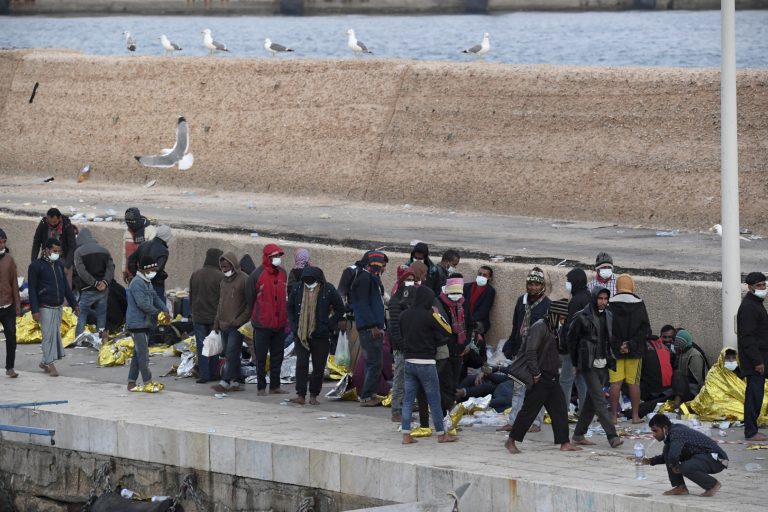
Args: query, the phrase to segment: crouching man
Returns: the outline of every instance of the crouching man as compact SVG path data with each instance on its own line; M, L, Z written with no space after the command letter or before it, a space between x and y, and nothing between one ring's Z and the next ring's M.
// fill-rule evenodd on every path
M657 414L648 422L656 440L664 442L663 451L661 455L643 459L643 464L650 465L666 464L670 481L673 488L663 493L665 495L685 495L690 494L683 478L687 478L706 490L700 496L709 497L714 496L721 487L720 482L710 475L723 471L728 465L728 457L722 448L708 436L681 424L672 424L669 418L663 414Z

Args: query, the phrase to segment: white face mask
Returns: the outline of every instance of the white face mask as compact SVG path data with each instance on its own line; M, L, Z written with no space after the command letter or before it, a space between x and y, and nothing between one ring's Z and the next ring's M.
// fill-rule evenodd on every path
M409 280L407 280L403 283L405 287L415 286L415 281Z
M755 296L761 299L764 299L768 294L768 289L764 289L762 290L757 289L753 292Z
M569 293L573 292L572 291L572 283L568 281L566 281L565 286L566 291Z
M229 270L231 271L224 272L225 277L230 277L235 274L233 270Z
M724 363L724 367L730 371L735 371L739 364L735 361L725 361Z
M476 284L481 287L484 286L486 286L488 282L488 278L484 276L478 275L476 278Z
M59 259L60 255L59 253L51 253L48 257L49 260L53 262L57 261Z
M599 274L601 278L605 280L609 279L612 275L613 273L612 269L608 268L603 268L599 269Z
M6 249L5 248L0 250L0 255L4 255L6 253Z
M456 273L456 269L452 265L447 268L448 275L449 274Z
M271 260L272 265L276 267L281 265L281 258L279 257L273 257Z
M308 283L304 283L305 287L311 290L312 289L313 289L316 287L318 283L316 282L310 284Z
M447 295L450 300L455 302L459 300L460 300L463 295L461 294L449 294Z
M145 275L147 280L151 280L155 278L157 274L157 272L153 271L146 274Z

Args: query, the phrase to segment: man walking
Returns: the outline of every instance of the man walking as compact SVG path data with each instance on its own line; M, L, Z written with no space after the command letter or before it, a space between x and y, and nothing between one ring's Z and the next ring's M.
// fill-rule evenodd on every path
M266 367L267 355L269 354L270 373L269 394L285 394L289 392L280 387L281 366L284 358L284 332L287 321L287 273L281 265L284 252L277 244L268 244L263 248L262 263L248 278L246 286L246 297L254 334L254 349L257 367L257 396L267 396Z
M84 228L79 231L76 241L77 248L74 254L74 264L76 275L75 283L80 293L78 322L76 329L76 336L80 335L84 330L91 308L95 311L97 329L102 342L106 341L105 334L107 315L108 288L114 277L115 266L109 251L99 244L88 228Z
M61 338L62 309L65 299L73 309L76 315L79 315L79 307L65 276L64 266L60 258L61 254L61 242L53 237L45 242L40 258L36 259L28 266L29 296L33 319L39 323L41 328L43 357L39 366L53 378L59 375L53 361L64 358L64 349Z
M48 240L52 238L59 241L61 250L60 255L67 281L71 287L73 268L73 261L76 244L75 240L77 231L75 227L67 216L63 215L57 208L50 208L42 219L38 225L34 234L31 255L31 261L38 259L41 255L41 250Z
M240 391L239 380L241 373L241 360L243 336L239 330L242 325L247 322L250 312L246 295L246 289L248 277L241 271L237 257L233 252L229 252L220 257L219 264L224 277L220 282L220 289L218 305L213 327L215 331L221 334L227 365L219 384L212 386L216 392Z
M764 306L764 300L768 292L766 285L766 276L759 272L752 272L747 275L745 281L748 286L748 292L743 299L737 313L737 337L739 360L739 367L742 375L746 380L746 387L744 407L744 413L745 437L747 441L762 442L768 440L767 436L758 431L757 419L761 411L764 395L766 368L768 361L768 314Z
M219 260L224 252L217 248L208 248L203 267L198 269L191 275L189 284L190 296L190 308L196 342L199 375L196 383L205 383L214 379L216 372L215 366L219 358L215 356L210 358L202 355L203 341L213 329L217 310L219 306L220 288L224 275L219 266Z
M0 323L3 328L6 347L6 376L17 379L18 375L14 370L16 346L16 319L20 314L21 306L17 275L17 268L14 260L7 245L7 237L5 231L0 228Z

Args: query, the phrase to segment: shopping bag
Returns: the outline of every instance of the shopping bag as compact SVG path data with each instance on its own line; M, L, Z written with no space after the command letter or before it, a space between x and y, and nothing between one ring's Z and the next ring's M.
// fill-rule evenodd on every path
M207 357L211 357L219 354L223 352L223 343L220 334L212 330L206 337L203 342L203 346L202 355Z
M339 366L341 366L349 368L350 362L350 358L349 345L346 332L345 331L341 331L338 336L337 345L335 355L335 363Z

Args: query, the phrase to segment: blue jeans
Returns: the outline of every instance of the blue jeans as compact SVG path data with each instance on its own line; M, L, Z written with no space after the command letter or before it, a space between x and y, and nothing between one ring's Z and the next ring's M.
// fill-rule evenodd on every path
M583 407L587 392L586 382L581 374L576 375L574 367L571 360L570 354L560 354L560 357L562 365L559 379L561 387L565 396L566 406L570 404L572 390L574 382L576 383L578 398L578 404L579 408Z
M152 376L149 368L148 336L147 332L133 332L129 331L134 343L134 354L131 361L128 377L129 382L136 382L140 371L142 379L145 384L151 382Z
M360 400L364 401L372 399L377 389L379 380L381 376L383 352L383 336L374 337L370 329L359 330L359 343L364 353L366 359L363 389L359 393Z
M97 327L99 331L105 330L106 325L108 289L100 292L95 289L90 289L81 292L78 306L80 309L76 331L76 336L80 335L84 330L86 325L88 315L91 309L94 308L96 317Z
M413 405L418 388L421 387L425 392L433 420L435 431L439 436L445 433L442 409L440 389L437 371L435 364L417 364L405 361L405 392L402 407L402 430L404 434L410 433L411 428L411 418L413 410Z
M203 347L203 342L206 336L212 331L213 324L193 323L193 327L196 343L197 353L198 359L199 377L204 380L209 381L213 380L217 372L216 367L220 356L209 357L202 355Z
M222 330L220 331L226 359L226 367L222 376L221 383L222 387L229 387L231 385L235 387L239 386L239 378L241 374L241 360L243 336L236 327L226 331Z

